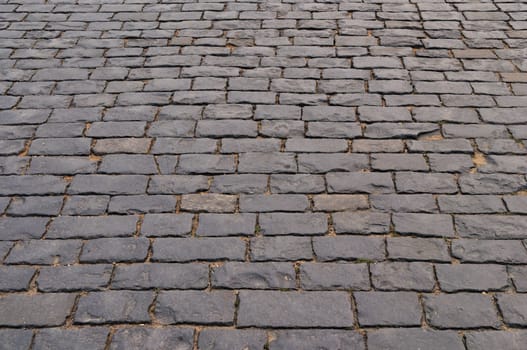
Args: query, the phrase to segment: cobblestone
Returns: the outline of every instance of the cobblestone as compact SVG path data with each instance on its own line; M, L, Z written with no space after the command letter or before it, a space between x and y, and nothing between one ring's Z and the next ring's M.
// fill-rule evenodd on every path
M522 2L446 0L263 1L28 1L5 0L0 6L0 299L0 349L322 349L525 350L527 322L527 195L527 125L526 5Z

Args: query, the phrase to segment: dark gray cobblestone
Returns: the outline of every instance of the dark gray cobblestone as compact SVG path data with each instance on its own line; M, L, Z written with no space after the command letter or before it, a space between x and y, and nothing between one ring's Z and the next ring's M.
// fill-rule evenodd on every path
M327 349L392 350L526 350L527 340L527 33L526 1L406 0L296 0L292 1L154 0L0 0L0 349L109 350L128 349L232 350Z

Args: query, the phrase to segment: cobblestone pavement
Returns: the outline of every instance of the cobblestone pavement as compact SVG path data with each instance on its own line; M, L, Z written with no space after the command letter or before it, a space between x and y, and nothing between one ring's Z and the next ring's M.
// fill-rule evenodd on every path
M0 303L0 349L113 349L215 349L522 350L527 349L527 293L527 1L417 0L239 0L0 0Z

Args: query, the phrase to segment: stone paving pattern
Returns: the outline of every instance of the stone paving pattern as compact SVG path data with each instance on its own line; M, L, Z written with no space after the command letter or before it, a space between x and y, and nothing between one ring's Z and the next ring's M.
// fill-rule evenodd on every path
M96 349L214 349L523 350L527 349L527 49L527 1L412 0L162 0L0 0L0 319L0 349Z

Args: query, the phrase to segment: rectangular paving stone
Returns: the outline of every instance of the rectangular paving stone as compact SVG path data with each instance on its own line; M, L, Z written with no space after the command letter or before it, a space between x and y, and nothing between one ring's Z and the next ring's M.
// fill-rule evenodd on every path
M146 189L148 180L147 176L139 175L76 175L73 179L68 189L68 193L73 194L108 194L112 195L123 194L141 194L146 192Z
M244 330L236 329L220 329L208 328L201 331L198 340L198 345L200 349L208 350L215 349L219 350L242 349L261 349L267 342L267 336L265 332L261 330L256 330L248 329Z
M193 342L193 329L189 328L163 327L165 328L153 328L141 326L118 329L112 337L109 349L114 350L122 350L134 348L153 349L160 345L165 345L171 348L191 349Z
M136 153L140 154L147 153L152 141L150 138L108 138L106 139L97 139L92 149L95 154L101 154L124 153Z
M75 138L50 138L42 139L40 138L32 140L28 155L46 155L50 156L59 155L88 155L90 152L91 139L77 137Z
M370 285L368 269L366 264L330 263L311 263L307 262L300 265L300 277L301 285L304 290L340 290L344 289L361 290L366 290L370 288Z
M92 290L99 290L105 288L109 283L113 268L111 265L98 264L96 265L84 265L64 266L42 267L39 272L37 280L38 290L45 292L64 292Z
M144 130L146 126L146 123L141 121L109 121L107 122L96 122L92 123L90 128L86 131L86 136L91 137L97 138L120 137L139 137L144 136Z
M388 328L368 331L368 349L375 350L387 349L400 350L411 348L437 350L449 349L454 350L463 350L464 348L462 337L454 331L448 331L426 330L415 328Z
M149 194L183 194L204 191L209 188L208 180L206 176L196 175L156 175L151 177L149 184L148 191Z
M330 173L326 175L327 187L329 193L390 193L394 192L394 186L390 174L382 173L358 173Z
M174 324L185 323L207 325L232 325L234 321L235 303L235 296L233 292L227 291L214 291L210 292L204 291L162 291L157 298L155 308L155 315L157 320L163 324Z
M85 157L65 156L40 156L36 157L32 157L30 166L27 174L58 175L65 175L88 174L95 173L97 168L97 164L96 162Z
M337 233L364 234L377 234L388 233L390 229L390 216L389 214L370 211L357 211L355 212L341 212L333 214L333 222L334 228Z
M429 213L437 211L437 204L432 194L375 194L369 196L372 207L381 211L404 212L420 212Z
M97 263L130 262L144 261L147 256L150 243L148 239L143 237L135 238L123 237L125 238L103 238L93 239L86 242L83 247L82 253L80 257L80 262Z
M109 196L100 195L88 196L71 196L67 197L65 202L62 208L61 214L74 216L75 215L100 215L106 212L108 205L110 199Z
M157 174L157 167L154 160L154 157L149 155L129 155L113 154L103 156L101 163L98 169L98 173L113 174Z
M368 159L365 155L329 153L331 154L298 154L298 168L300 173L315 173L342 172L353 172L362 170L368 168ZM347 143L344 148L343 151L347 149Z
M468 239L459 239L452 242L452 255L464 262L482 263L487 262L514 263L524 263L527 259L527 252L521 242L516 240L490 240Z
M520 327L524 326L527 322L527 309L525 306L525 295L519 294L512 295L500 294L497 299L499 308L503 315L504 321L507 325L512 326Z
M526 180L522 177L517 175L497 174L462 174L459 179L460 188L462 193L469 194L495 194L512 193L521 190L527 186Z
M335 328L350 327L353 323L353 316L349 296L346 292L290 292L256 291L241 291L239 295L240 301L237 322L238 327L294 327L298 328L317 327L331 327Z
M527 268L524 266L512 266L508 268L509 276L510 276L517 291L522 292L524 292L527 288Z
M202 289L208 286L209 269L207 265L203 264L172 264L155 263L151 264L143 264L117 265L112 282L112 289L129 289L136 290L160 288L163 289Z
M182 210L194 212L205 212L220 213L224 212L231 213L235 211L237 199L234 195L229 195L206 193L201 193L199 194L186 194L182 196L180 207Z
M269 237L260 236L250 240L250 257L252 261L284 261L307 260L312 258L313 254L311 242L311 238L307 237L281 236Z
M235 157L231 155L202 155L184 154L180 156L178 165L175 171L180 174L217 174L234 173L236 169Z
M255 233L256 221L256 215L248 213L236 214L214 214L204 213L199 216L198 227L196 233L199 236L225 236L248 235L252 235Z
M473 328L488 327L495 328L499 327L500 323L497 315L497 311L490 296L473 293L457 293L459 294L426 295L424 298L424 308L427 320L432 325L440 329L447 328Z
M138 220L137 216L130 215L126 216L85 216L81 217L77 216L58 216L50 225L46 237L62 239L67 238L92 238L109 237L132 236L136 231L136 224Z
M309 330L279 330L273 332L269 345L269 350L280 350L300 348L308 344L311 346L320 347L325 347L333 349L354 349L361 350L365 349L364 341L361 335L355 331L345 330L332 330L313 329Z
M0 291L4 292L17 291L23 291L28 289L30 282L33 277L35 273L35 268L12 266L2 266L0 269Z
M385 256L385 245L382 239L375 237L349 236L337 236L335 237L315 237L313 240L313 249L316 256L319 261L357 260L358 261L372 261L383 260Z
M363 195L357 195L335 194L327 195L329 194L322 194L318 195L313 195L314 211L345 211L347 210L352 211L360 209L367 209L369 205L367 200L367 196Z
M244 193L263 193L267 188L268 176L263 174L232 174L230 175L218 175L214 177L210 190L210 192L231 194Z
M103 292L92 292L85 295L80 298L74 318L74 324L93 324L116 323L146 323L150 322L150 316L148 312L149 306L153 302L154 298L153 292L141 291L105 291Z
M0 241L10 241L32 239L37 239L42 237L46 231L46 226L50 219L43 217L2 217L0 220Z
M29 157L8 156L0 158L0 175L12 175L21 174L25 170L27 166L29 161Z
M503 290L509 286L507 272L505 266L486 264L464 264L448 265L438 264L436 267L436 273L440 288L448 292L463 291L482 291Z
M302 212L308 209L310 205L307 196L298 194L278 194L266 195L268 194L260 195L247 195L241 194L239 200L240 212L272 212L276 211L289 212Z
M295 271L293 265L289 263L254 263L250 264L237 262L226 262L220 266L211 268L211 283L214 288L239 289L294 289L296 285Z
M372 283L376 290L391 291L407 290L422 291L432 291L435 286L435 279L433 266L432 264L416 262L382 262L378 263L370 264L370 268ZM441 267L444 265L436 265L436 267Z
M28 329L4 329L0 331L0 339L2 343L2 349L5 350L16 348L23 349L25 350L30 348L31 343L33 336L33 332Z
M2 176L2 180L0 183L0 195L37 195L60 194L64 194L67 185L65 180L60 177L47 175L43 176L24 175L22 176Z
M36 132L35 136L43 138L63 137L69 138L81 137L84 130L85 124L83 123L47 123L39 126Z
M51 348L61 350L71 349L72 347L81 348L89 350L95 350L104 349L106 343L106 339L109 332L109 328L99 327L89 327L91 328L67 329L53 328L41 330L35 337L34 344L35 349L43 350Z
M281 140L274 138L223 138L221 141L221 153L235 153L258 152L272 152L279 151L281 146Z
M468 332L466 335L466 345L469 350L481 349L482 350L492 349L498 347L506 349L518 349L525 343L527 335L526 331L520 330L516 331L478 331Z
M444 196L439 196L438 201L439 207L442 212L449 213L475 214L484 213L489 213L504 212L505 208L503 202L500 197L496 196L486 195L470 196L472 195L456 195L454 196L446 195Z
M235 237L228 237L224 238L203 238L199 239L195 238L159 238L154 241L152 249L153 251L152 260L162 262L187 262L200 260L205 261L230 260L239 261L243 261L245 257L246 245L244 241Z
M290 153L246 153L240 155L239 158L238 171L241 173L291 173L296 171L296 163L294 154Z
M452 193L456 193L458 189L453 176L448 174L425 173L407 172L401 172L396 174L396 178L395 182L398 193L444 193L448 194Z
M108 208L108 213L113 214L131 214L154 213L171 212L175 210L177 201L175 197L170 195L132 195L130 196L113 196L110 200Z
M1 326L16 327L50 327L63 325L72 310L76 295L63 293L51 293L47 294L28 295L18 294L12 294L3 296L0 300L0 309L3 316L0 322Z
M141 234L150 237L177 236L185 236L191 233L193 216L192 214L181 213L179 214L146 214L143 219L141 226Z
M8 264L48 265L60 264L64 265L76 263L81 249L82 241L78 240L28 240L19 242L11 249L5 261Z
M525 217L512 215L505 216L499 215L455 215L456 229L461 237L472 238L480 238L485 239L502 238L519 239L524 238L526 227L527 229L527 221Z
M376 154L372 156L372 167L374 170L389 171L387 170L400 171L424 171L428 170L428 166L426 163L425 159L422 155L404 154Z
M417 293L409 292L355 292L353 294L357 305L358 321L361 326L419 326L421 322L421 307L418 298Z
M296 235L319 235L324 234L327 230L327 216L322 213L303 213L299 214L295 213L267 213L259 215L259 222L260 232L265 235L287 235L291 234Z
M395 227L395 231L401 234L408 235L412 235L429 237L433 236L448 237L454 237L455 234L451 215L441 214L404 213L396 213L392 216L392 220Z

